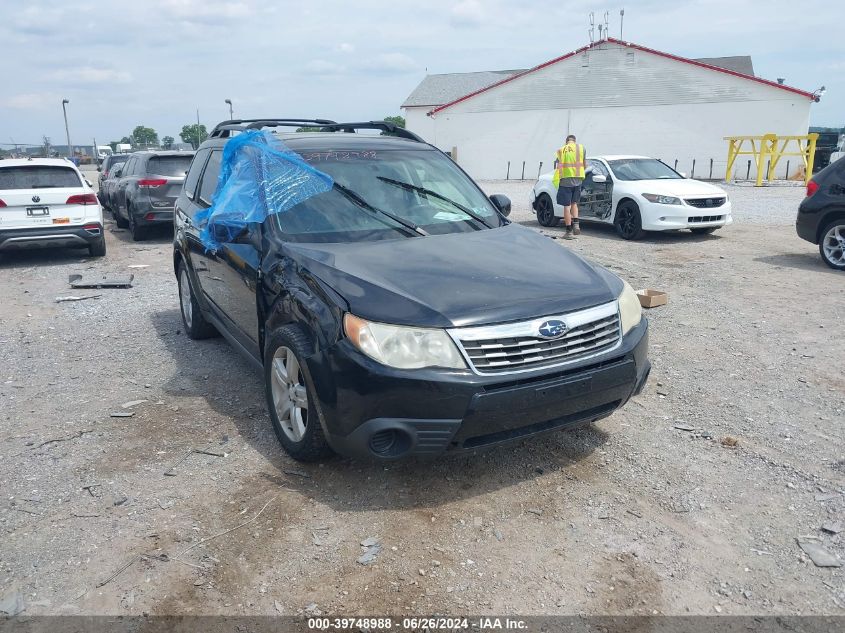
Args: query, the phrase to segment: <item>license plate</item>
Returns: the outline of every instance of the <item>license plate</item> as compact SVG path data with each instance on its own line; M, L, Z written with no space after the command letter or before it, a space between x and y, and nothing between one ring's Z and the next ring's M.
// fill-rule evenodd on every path
M52 223L55 224L69 224L70 222L70 218L68 217L64 217L60 218L53 218Z
M37 207L27 207L26 212L27 210L27 216L31 217L38 216L45 216L49 215L49 207L43 206Z

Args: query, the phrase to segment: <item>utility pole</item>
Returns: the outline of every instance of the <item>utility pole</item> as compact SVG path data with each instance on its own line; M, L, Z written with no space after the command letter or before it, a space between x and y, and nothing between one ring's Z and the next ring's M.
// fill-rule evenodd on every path
M68 157L71 158L73 156L71 144L68 125L66 109L66 105L70 103L68 99L63 99L62 104L66 134L68 149Z
M196 112L197 120L196 128L197 142L197 149L198 149L201 143L200 130L200 124L199 111L198 108Z
M233 111L233 107L232 100L230 99L225 99L225 103L228 104L229 108L230 116L230 120L234 120Z
M625 12L623 7L620 11L620 40L623 40L623 30L624 16Z
M99 159L99 154L97 145L96 140L96 138L93 138L93 149L92 151L94 163L98 163Z

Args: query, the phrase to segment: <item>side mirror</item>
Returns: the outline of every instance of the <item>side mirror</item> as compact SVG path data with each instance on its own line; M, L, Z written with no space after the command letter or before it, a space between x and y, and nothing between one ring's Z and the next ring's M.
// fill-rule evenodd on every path
M604 175L600 174L595 174L592 179L594 183L606 183L608 178Z
M113 176L114 177L116 178L121 176L122 174L122 169L118 169L114 171Z
M502 194L494 194L490 196L490 199L493 204L502 215L506 217L510 215L511 211L511 200L506 196Z
M220 244L229 243L243 243L249 235L249 226L239 227L234 227L224 224L211 223L210 226L212 236L215 241Z
M100 165L97 166L97 171L100 172L102 171L102 166Z

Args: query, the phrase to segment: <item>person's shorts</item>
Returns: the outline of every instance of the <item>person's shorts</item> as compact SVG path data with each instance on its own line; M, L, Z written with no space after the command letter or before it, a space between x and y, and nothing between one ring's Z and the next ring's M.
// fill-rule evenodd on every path
M577 203L580 201L581 185L569 187L559 186L557 193L557 204L564 206L569 206L573 203Z

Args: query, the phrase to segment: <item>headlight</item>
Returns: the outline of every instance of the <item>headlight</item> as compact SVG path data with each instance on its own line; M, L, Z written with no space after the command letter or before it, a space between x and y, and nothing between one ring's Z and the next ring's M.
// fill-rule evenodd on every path
M344 317L344 330L350 341L362 352L376 361L389 366L404 369L415 369L427 367L441 367L459 369L466 368L465 363L454 343L445 330L410 327L371 322L347 313Z
M618 299L621 320L622 334L624 335L634 327L640 323L642 315L642 308L637 294L627 282L623 280L623 289Z
M650 202L654 203L672 205L680 205L681 203L680 199L676 197L670 196L661 195L645 193L644 192L643 197Z

